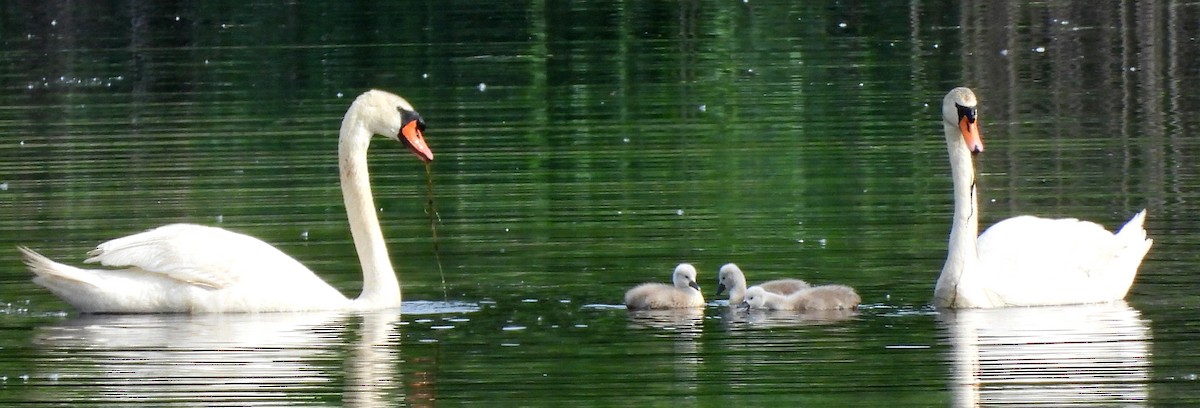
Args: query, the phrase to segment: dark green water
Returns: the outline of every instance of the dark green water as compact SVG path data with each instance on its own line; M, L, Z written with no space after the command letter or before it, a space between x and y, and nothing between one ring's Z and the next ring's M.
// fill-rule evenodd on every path
M311 2L128 2L121 5L18 1L0 7L0 303L0 402L48 405L338 405L703 406L781 404L789 406L967 406L979 404L1192 405L1200 398L1196 285L1199 173L1195 164L1200 99L1185 86L1198 80L1200 6L1172 2L1005 4L974 2L748 2L442 2L435 4ZM403 147L377 140L370 155L376 200L407 303L403 313L240 316L80 316L30 280L14 246L26 245L71 264L103 240L174 221L216 225L257 236L291 254L347 294L357 295L361 278L337 185L336 130L353 96L372 87L405 95L428 121L441 254L436 258L425 206L425 169ZM979 159L984 224L1019 214L1080 217L1114 228L1145 207L1154 245L1125 304L943 313L929 306L944 255L951 205L947 160L938 117L942 95L960 84L979 94L986 151ZM706 296L714 293L717 267L737 261L754 281L785 277L852 285L864 296L862 311L840 316L738 313L717 301L700 313L628 313L619 304L625 290L644 281L665 281L680 261L697 265Z

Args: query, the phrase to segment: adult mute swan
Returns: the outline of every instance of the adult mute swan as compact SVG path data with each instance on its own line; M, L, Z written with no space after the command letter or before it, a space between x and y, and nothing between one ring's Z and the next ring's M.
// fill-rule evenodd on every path
M942 107L944 131L950 158L954 196L954 212L946 262L936 284L934 302L937 307L962 308L980 308L1098 303L1123 299L1132 284L1140 263L1152 244L1143 227L1145 210L1138 213L1114 235L1095 223L1071 219L1048 219L1025 215L1003 220L978 235L979 212L973 158L983 150L978 124L976 96L969 88L960 87L952 90L945 96Z
M424 140L424 121L408 102L395 94L371 89L355 99L343 118L338 146L341 185L351 232L364 275L363 290L358 298L350 300L294 259L261 240L219 228L186 224L173 224L102 243L88 254L87 262L120 269L82 269L55 262L25 247L20 247L26 263L35 276L35 281L84 313L212 313L335 310L371 310L398 307L402 303L399 282L392 268L374 206L366 160L370 139L376 134L402 142L423 161L430 162L434 156Z
M677 266L673 273L673 285L658 283L643 283L627 291L625 295L625 303L628 309L633 310L704 307L705 303L699 286L696 281L697 271L691 264L683 263Z
M815 310L848 310L855 309L861 302L861 298L854 289L843 285L820 285L803 289L788 295L782 295L770 292L759 286L754 286L746 290L745 299L741 304L745 307L755 309L808 311Z
M735 263L729 263L722 266L718 272L718 283L716 295L721 295L727 288L729 291L729 302L730 306L740 304L744 300L747 284L744 273ZM784 295L790 294L811 286L806 282L799 279L780 279L764 282L758 285L769 292Z

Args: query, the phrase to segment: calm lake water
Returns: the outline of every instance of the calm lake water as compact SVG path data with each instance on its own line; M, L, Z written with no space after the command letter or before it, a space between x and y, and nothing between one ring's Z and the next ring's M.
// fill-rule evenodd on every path
M0 403L75 406L435 405L540 406L963 406L1001 404L1192 406L1200 402L1200 303L1196 298L1200 235L1199 94L1186 88L1200 80L1200 5L1177 2L1006 4L984 1L841 2L741 1L621 2L451 2L446 4L248 1L171 2L133 1L115 5L60 1L15 1L0 9ZM378 139L370 154L376 200L406 300L403 312L210 316L82 316L32 282L14 247L24 244L72 265L103 240L176 221L219 226L257 236L291 254L347 294L357 295L361 279L337 185L336 130L352 98L370 87L403 94L427 118L437 216L437 253L427 217L425 168L401 146ZM975 311L937 311L929 303L944 256L951 209L949 169L939 123L941 97L960 84L979 94L986 151L978 161L984 224L1019 214L1080 217L1114 229L1143 207L1154 244L1126 301L1107 305ZM703 312L629 312L619 305L625 290L644 281L665 281L680 261L697 265L706 296L714 294L718 266L737 261L753 281L790 277L857 287L866 304L856 313L815 315L737 312L715 297Z

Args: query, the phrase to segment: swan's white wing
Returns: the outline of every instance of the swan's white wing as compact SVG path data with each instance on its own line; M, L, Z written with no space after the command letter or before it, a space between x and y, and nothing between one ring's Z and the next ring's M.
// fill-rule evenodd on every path
M85 262L97 262L110 267L131 267L191 284L214 289L222 289L246 280L255 280L262 275L275 274L292 271L305 272L292 277L316 276L301 264L267 243L249 236L218 228L188 224L171 224L140 233L107 241L88 253L90 257Z
M1097 224L1072 218L1062 219L1049 219L1030 216L1020 216L1001 221L989 228L979 237L977 245L980 259L986 264L1010 270L1024 271L1037 270L1064 272L1086 272L1085 268L1113 254L1117 247L1114 235Z
M1007 305L1027 305L1046 304L1047 299L1057 299L1056 303L1084 303L1100 301L1110 293L1119 292L1122 297L1129 284L1119 291L1120 282L1132 282L1132 273L1117 262L1128 245L1098 224L1074 219L1049 219L1030 216L1020 216L1001 221L988 229L979 237L977 245L980 263L986 268L991 280L987 286L991 297Z

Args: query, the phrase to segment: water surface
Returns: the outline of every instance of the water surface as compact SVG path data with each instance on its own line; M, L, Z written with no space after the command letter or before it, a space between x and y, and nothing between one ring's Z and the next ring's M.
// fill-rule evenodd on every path
M604 405L970 406L979 404L1188 405L1197 402L1196 257L1196 131L1200 101L1183 87L1195 80L1197 6L1175 3L1008 5L922 1L870 6L828 2L478 3L429 6L251 2L133 3L125 7L54 2L14 2L0 11L0 245L26 245L74 265L101 241L174 221L220 226L259 237L299 259L344 293L356 295L361 280L337 186L335 130L352 97L372 86L405 95L428 121L438 217L437 257L425 208L425 169L403 147L379 139L371 150L372 179L385 234L408 301L403 312L250 316L80 316L30 280L15 250L0 250L0 402L75 405ZM979 94L986 151L978 160L983 224L1020 214L1080 217L1114 229L1143 207L1154 244L1125 303L1076 307L946 312L929 307L949 228L950 183L937 106L947 89L968 84ZM866 304L854 314L806 315L736 311L716 299L702 312L630 313L618 305L625 290L643 281L665 281L679 261L697 264L706 296L715 292L716 269L736 261L754 281L792 276L855 286Z

